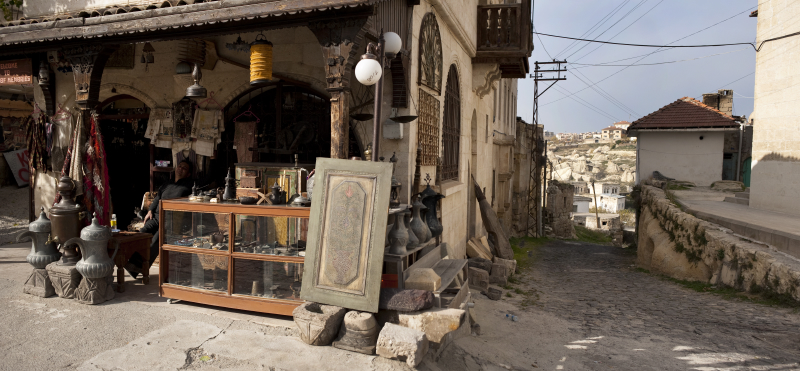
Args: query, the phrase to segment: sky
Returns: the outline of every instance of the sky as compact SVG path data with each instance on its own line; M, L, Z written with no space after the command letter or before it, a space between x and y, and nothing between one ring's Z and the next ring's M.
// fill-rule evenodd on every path
M685 96L702 100L702 94L715 92L719 89L732 89L734 93L733 115L752 115L756 51L749 45L716 47L663 49L599 44L533 35L534 50L529 61L533 73L534 61L567 60L567 80L558 82L539 97L539 123L544 125L546 131L561 132L584 132L597 131L617 121L633 121ZM758 0L576 0L534 1L534 29L541 33L578 38L637 44L666 45L698 45L754 42L756 38L756 18L749 17L750 11L757 9ZM519 79L518 115L528 122L532 122L534 82L532 78ZM539 82L540 93L551 83ZM578 64L605 64L622 66L587 66ZM646 64L680 61L653 65Z

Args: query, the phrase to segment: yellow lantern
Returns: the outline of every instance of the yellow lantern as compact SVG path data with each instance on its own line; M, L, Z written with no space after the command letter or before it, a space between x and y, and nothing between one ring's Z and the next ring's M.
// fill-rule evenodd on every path
M250 46L250 84L255 85L271 81L272 79L272 54L273 44L267 40L263 34L259 34Z

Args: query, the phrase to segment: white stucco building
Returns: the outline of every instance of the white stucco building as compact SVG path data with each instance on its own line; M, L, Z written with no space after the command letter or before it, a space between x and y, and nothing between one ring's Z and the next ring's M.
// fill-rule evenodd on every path
M722 179L724 144L725 133L739 131L739 125L733 117L708 106L692 98L684 97L656 111L633 122L628 129L629 136L638 138L637 145L636 184L652 176L654 171L658 171L665 176L679 180L692 182L699 186L709 186L714 182Z
M754 208L800 215L800 140L800 131L798 127L800 88L797 82L800 77L800 57L796 52L800 47L800 37L795 36L767 42L762 45L756 56L753 123L753 141L750 186L750 207ZM761 2L752 16L757 16L757 42L794 33L800 31L800 23L796 22L800 14L800 4L780 2Z

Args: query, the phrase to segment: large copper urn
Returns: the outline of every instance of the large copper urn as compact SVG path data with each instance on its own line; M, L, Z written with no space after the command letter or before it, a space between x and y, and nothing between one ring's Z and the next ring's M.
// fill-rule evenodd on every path
M76 184L72 179L67 176L62 176L58 182L57 190L61 197L61 201L50 209L51 231L52 240L60 245L58 246L63 252L62 258L58 265L74 265L81 259L81 255L75 243L68 246L64 246L66 241L80 236L80 232L83 227L83 219L85 215L85 210L83 206L75 203Z

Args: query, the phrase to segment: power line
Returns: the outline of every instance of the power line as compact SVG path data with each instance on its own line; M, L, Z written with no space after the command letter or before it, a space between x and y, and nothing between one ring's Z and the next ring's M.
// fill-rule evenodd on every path
M632 65L629 67L648 66L666 64L677 63L681 62L697 60L715 56L717 56L737 52L746 50L749 48L743 48L736 50L722 53L718 53L695 58L687 59L672 61L659 62L655 63L641 64ZM571 69L574 70L593 66L596 67L628 66L630 65L608 64L604 63L596 64L586 64L571 62L567 63L572 64L579 65L587 67L578 67ZM613 63L612 61L607 63Z
M613 36L612 36L610 40L613 40L617 36L629 28L654 9L664 1L665 0L661 0L656 4L623 29ZM576 60L576 62L579 61L600 48L604 46L605 45L599 45L594 49L588 52Z
M621 109L627 113L639 116L635 111L626 105L598 86L592 85L592 89L604 98ZM574 71L576 72L585 78L590 82L593 83L590 78L579 71ZM582 82L588 86L589 84L578 76L574 75L577 78Z
M600 26L607 21L607 18L611 17L631 0L626 0L616 7L602 18L596 23L590 29L583 33L580 37L586 36L592 32L595 28ZM556 54L556 58L560 55L573 47L578 43L574 41L569 44L562 50Z
M678 39L670 43L671 44L687 38L704 31L716 26L751 10L758 7L752 7L740 12L735 14L730 17L695 32ZM595 85L606 80L623 71L631 66L635 65L642 60L653 54L654 54L660 51L658 50L645 55L630 65L626 66L597 82ZM545 106L556 102L565 98L561 98L544 104L541 106ZM588 89L589 87L582 89L575 93L576 94ZM666 47L673 48L668 46Z
M569 98L574 100L578 103L603 116L613 121L620 121L614 117L610 114L595 106L583 99L574 95L575 94L566 89L556 86L555 88L562 94L566 96L563 98ZM567 93L562 92L566 91Z
M645 47L663 48L667 47L672 48L686 48L709 47L735 46L740 45L749 45L756 49L755 45L749 42L737 43L715 44L691 45L662 45L640 44L619 43L607 41L602 41L585 39L562 36L535 32L533 33L544 36L588 42L593 43L597 43L626 46ZM800 35L800 32L796 33ZM783 37L788 37L788 35Z
M633 12L646 2L649 0L642 0L635 6L618 20L604 31L595 37L594 40L595 40L607 32L612 28L615 26ZM588 44L585 44L580 48L575 51L568 56L563 59L567 59L581 50L590 44L586 43Z
M745 78L754 74L755 74L755 71L750 73L735 80L723 85L723 86L715 90L723 89L734 83L739 81ZM713 94L713 91L712 92Z

